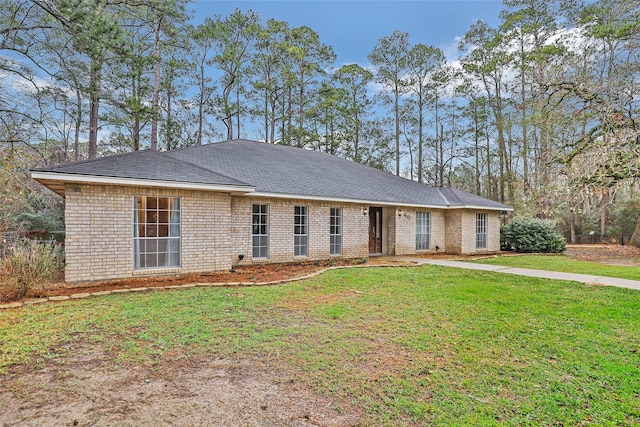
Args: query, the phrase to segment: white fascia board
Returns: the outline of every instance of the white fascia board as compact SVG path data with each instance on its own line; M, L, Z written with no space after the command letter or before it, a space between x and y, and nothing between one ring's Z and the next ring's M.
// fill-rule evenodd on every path
M506 211L511 212L509 211L514 211L514 208L510 207L499 208L497 207L490 207L471 205L465 205L463 206L457 207L459 206L455 206L449 207L453 209L458 208L468 209L479 210L489 210Z
M32 172L31 177L35 179L49 180L72 183L83 183L113 185L139 186L148 187L157 187L196 190L216 191L246 193L250 193L255 191L255 187L251 186L215 184L155 180L132 178L111 177L90 175L68 174L52 172Z
M284 199L296 199L322 201L342 203L350 203L363 204L375 206L385 206L408 207L416 208L439 209L469 209L482 210L513 211L513 208L503 208L465 205L463 206L450 206L434 205L420 204L404 203L384 202L372 200L366 200L343 198L337 198L316 196L274 193L254 192L246 196L253 197L275 198Z

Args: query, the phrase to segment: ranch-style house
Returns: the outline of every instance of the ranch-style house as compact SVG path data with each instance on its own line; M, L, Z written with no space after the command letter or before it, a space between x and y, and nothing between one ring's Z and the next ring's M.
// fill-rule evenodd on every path
M317 151L245 140L234 140L164 152L141 151L33 170L31 177L65 198L65 223L66 282L75 282L158 275L227 270L240 265L325 259L332 257L366 257L384 254L404 255L434 252L465 254L494 252L499 250L500 215L512 207L455 189L431 187L367 166Z

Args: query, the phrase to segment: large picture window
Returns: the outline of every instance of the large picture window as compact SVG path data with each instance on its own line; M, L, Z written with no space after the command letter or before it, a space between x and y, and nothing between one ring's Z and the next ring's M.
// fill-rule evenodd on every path
M294 256L308 256L308 207L304 206L294 206Z
M330 255L342 255L342 208L330 208Z
M478 213L476 216L476 249L487 249L487 213Z
M253 249L252 254L253 258L268 258L268 205L264 204L253 204L252 209L252 229L253 239L252 243Z
M430 212L416 212L416 250L429 250L430 246Z
M134 219L133 233L134 255L134 268L139 269L165 267L179 267L181 251L181 211L179 198L134 196Z

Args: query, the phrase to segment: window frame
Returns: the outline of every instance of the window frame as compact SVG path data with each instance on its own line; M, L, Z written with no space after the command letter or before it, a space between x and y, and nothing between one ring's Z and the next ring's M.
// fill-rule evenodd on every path
M294 257L308 257L308 242L309 220L309 210L308 206L295 205L294 208Z
M269 204L253 203L252 208L252 259L268 259L269 255ZM255 211L257 207L258 212ZM256 216L258 220L256 223Z
M133 266L134 270L181 268L182 254L182 201L181 197L161 196L133 195L133 234L132 238L133 250Z
M331 207L329 214L329 226L330 246L329 250L330 255L335 256L342 255L343 249L342 245L343 227L343 207ZM337 222L333 220L337 220Z
M476 213L476 249L487 249L487 235L488 221L488 217L487 213Z
M426 251L430 250L430 242L431 220L431 212L427 211L416 211L416 251Z

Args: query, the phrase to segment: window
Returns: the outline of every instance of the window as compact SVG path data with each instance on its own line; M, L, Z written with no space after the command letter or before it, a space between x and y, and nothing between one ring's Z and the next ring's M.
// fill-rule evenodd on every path
M430 246L430 212L419 212L419 210L416 214L416 251L425 250L429 250Z
M308 207L304 206L294 206L294 256L308 256Z
M487 245L487 213L478 213L476 216L476 249L486 249Z
M253 204L252 209L252 228L253 239L252 241L253 249L252 258L268 258L268 205L264 204Z
M342 255L342 208L330 208L330 255Z
M134 196L134 202L133 234L134 252L134 268L139 269L165 267L180 267L181 227L180 198Z

